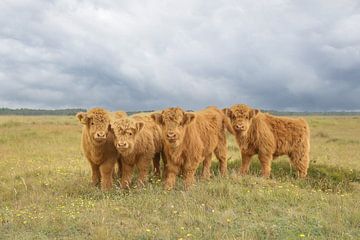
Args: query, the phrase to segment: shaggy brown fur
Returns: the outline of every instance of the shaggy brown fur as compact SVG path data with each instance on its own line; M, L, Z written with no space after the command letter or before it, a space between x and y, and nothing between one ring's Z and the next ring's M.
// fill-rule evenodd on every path
M114 119L118 119L123 118L128 116L126 112L122 111L116 111L118 112L113 112L111 118ZM117 162L118 165L117 176L119 180L121 177L122 170L122 166L121 155L119 155Z
M162 159L164 168L165 170L166 163L166 159L165 155L163 151L163 145L161 137L162 137L161 130L161 129L151 117L152 116L140 114L142 115L136 115L136 114L131 117L139 121L144 121L144 122L149 124L152 126L154 133L156 137L154 140L158 141L157 144L160 145L161 145L161 152L156 152L154 158L153 157L154 174L155 176L160 177L161 173L160 168L160 158ZM163 171L164 177L165 175L165 171Z
M256 109L253 109L243 104L233 105L230 109L223 110L230 119L235 132L237 142L241 150L242 160L242 165L240 169L240 174L247 174L249 170L250 160L253 155L258 154L262 168L262 176L269 177L271 170L271 163L274 158L283 155L288 155L292 163L298 171L299 177L306 177L309 163L310 139L310 131L307 122L303 119L299 119L283 117L278 117L263 113Z
M137 166L139 173L138 183L142 186L146 182L151 161L153 160L156 174L160 174L159 169L160 153L162 150L161 131L160 129L149 116L137 116L133 117L123 118L112 120L111 127L115 137L114 142L115 147L122 157L122 169L121 188L128 188L130 185L134 166Z
M114 167L118 159L119 155L116 150L113 143L114 135L108 131L110 126L111 114L102 108L94 108L84 112L79 112L76 116L83 125L82 136L82 140L81 142L83 151L92 168L92 181L93 185L97 185L100 181L102 190L106 190L112 187Z
M168 190L172 189L176 181L176 177L182 168L185 180L185 187L186 189L193 184L195 180L194 175L197 168L202 161L204 165L202 175L203 178L209 178L212 153L214 152L220 162L220 170L222 175L227 175L227 152L225 131L225 127L230 125L226 124L227 119L223 113L218 109L214 107L208 107L207 109L194 113L185 112L180 108L169 108L162 111L161 114L155 113L150 116L162 127L164 150L167 161L166 170L167 171L165 183L165 188Z

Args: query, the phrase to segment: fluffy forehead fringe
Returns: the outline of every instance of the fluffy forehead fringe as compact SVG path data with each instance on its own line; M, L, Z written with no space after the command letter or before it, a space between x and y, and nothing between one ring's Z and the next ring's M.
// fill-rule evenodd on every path
M87 111L87 116L90 118L94 118L98 120L110 120L110 115L108 111L102 108L92 108Z
M245 114L252 110L250 107L244 104L236 104L238 105L234 105L231 107L231 111L234 113L232 114Z
M169 108L165 110L162 113L162 117L163 115L164 119L173 120L178 120L182 118L184 114L184 110L178 107L173 107L175 108Z
M121 119L117 119L114 121L113 121L111 125L112 125L114 130L118 130L120 129L124 130L129 129L135 129L136 127L136 120L129 118L123 118Z

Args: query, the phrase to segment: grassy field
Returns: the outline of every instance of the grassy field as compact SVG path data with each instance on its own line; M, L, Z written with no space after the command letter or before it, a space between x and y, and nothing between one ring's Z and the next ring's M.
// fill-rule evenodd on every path
M229 167L230 175L227 179L219 177L215 158L212 169L215 175L210 181L197 183L190 191L184 193L181 179L173 192L163 191L160 182L155 180L145 188L122 191L116 188L112 192L104 193L90 186L90 167L81 152L80 145L81 125L72 117L38 117L2 116L0 120L0 239L253 239L360 239L360 117L307 117L312 131L311 148L311 161L308 178L304 180L296 180L294 171L285 157L274 160L271 180L265 180L258 177L260 169L258 160L254 158L251 167L251 175L246 177L237 176L236 171L240 164L240 154L233 137L229 135Z

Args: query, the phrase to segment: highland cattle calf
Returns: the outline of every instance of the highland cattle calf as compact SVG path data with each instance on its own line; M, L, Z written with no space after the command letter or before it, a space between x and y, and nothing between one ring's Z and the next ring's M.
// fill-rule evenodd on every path
M201 162L203 162L203 168L202 177L206 179L210 177L210 168L212 155L213 151L220 162L220 171L222 175L227 175L227 151L225 129L226 127L231 130L230 124L224 114L218 109L214 107L208 107L207 109L193 113L184 111L180 108L169 108L164 110L160 113L155 113L150 116L162 127L164 150L165 156L167 160L165 182L165 189L170 190L174 187L175 181L180 169L183 171L185 182L185 189L189 188L195 181L194 175L196 170Z
M242 161L240 172L243 175L248 173L251 157L256 154L258 154L262 170L262 176L266 177L270 177L272 159L282 155L288 155L292 164L298 172L298 176L302 178L306 176L309 164L310 138L310 131L307 122L301 118L290 118L273 116L269 114L263 113L256 109L253 109L243 104L237 104L223 110L225 114L229 117L234 131L237 142L241 151Z
M76 116L83 125L81 144L82 146L83 152L90 164L92 169L92 182L95 186L99 183L101 183L101 190L107 190L112 187L114 167L119 157L119 155L114 146L114 135L109 131L111 118L111 113L101 108L94 108L84 112L79 112ZM119 112L114 114L125 116L126 113Z
M115 136L113 143L121 156L122 166L121 188L129 188L131 181L134 167L136 166L139 171L138 184L144 185L147 180L149 169L152 161L154 162L155 174L160 175L159 163L160 161L160 154L162 150L161 130L149 116L137 116L135 117L119 118L112 121L111 126L111 130Z

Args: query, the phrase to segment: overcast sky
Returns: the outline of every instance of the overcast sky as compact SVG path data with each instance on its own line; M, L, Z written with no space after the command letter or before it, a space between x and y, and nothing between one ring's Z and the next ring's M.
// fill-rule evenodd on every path
M209 105L223 107L238 103L246 103L257 108L283 110L360 110L360 0L304 0L300 1L282 0L227 0L219 1L197 0L169 1L59 0L0 0L0 107L61 108L102 106L110 109L139 110L159 109L171 106L181 106L188 109L199 109Z

